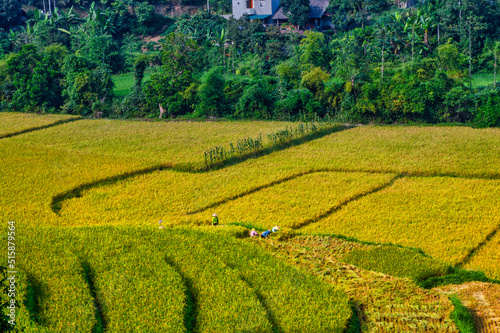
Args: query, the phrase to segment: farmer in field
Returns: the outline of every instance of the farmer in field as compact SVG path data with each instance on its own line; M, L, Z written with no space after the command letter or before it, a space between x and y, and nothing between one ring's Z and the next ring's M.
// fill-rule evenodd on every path
M211 216L213 216L212 221L214 226L218 225L218 217L216 213L215 213Z
M262 238L267 238L271 232L271 230L266 230L268 231L263 232L261 235Z
M250 233L250 237L258 237L259 235L255 230L253 227Z
M276 226L272 228L272 232L274 233L279 231L280 230L279 226Z

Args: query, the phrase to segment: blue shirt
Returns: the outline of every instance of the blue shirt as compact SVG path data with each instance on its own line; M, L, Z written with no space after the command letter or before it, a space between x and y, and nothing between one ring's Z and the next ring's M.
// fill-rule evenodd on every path
M272 231L268 230L264 232L263 232L261 236L262 237L264 238L268 236L271 232Z

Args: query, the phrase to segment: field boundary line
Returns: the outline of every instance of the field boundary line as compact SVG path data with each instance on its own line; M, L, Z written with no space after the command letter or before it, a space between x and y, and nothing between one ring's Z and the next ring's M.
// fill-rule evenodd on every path
M175 260L169 256L165 255L164 259L167 265L171 267L180 277L186 289L184 293L186 297L186 305L184 309L184 324L187 332L196 332L198 313L198 305L195 290L192 283L191 279L184 274Z
M460 268L467 264L470 260L475 254L477 252L486 245L487 245L500 229L500 224L499 224L491 231L486 236L477 246L472 249L465 255L464 255L460 261L459 260L455 266L455 267Z
M269 306L265 300L265 298L260 292L256 290L254 286L247 278L243 276L237 268L233 265L220 258L215 252L205 246L201 245L200 246L209 252L226 267L232 270L239 279L252 291L264 310L266 314L267 319L271 325L273 333L284 333L283 329L279 325Z
M94 309L94 315L96 322L93 327L91 331L93 333L105 332L107 328L107 321L103 312L103 308L101 302L98 297L96 292L95 281L95 273L87 259L80 261L82 269L83 278L88 288L93 301Z
M443 177L463 179L496 180L500 179L500 175L491 175L483 177L477 176L469 176L453 174L438 174L413 172L403 172L384 170L370 170L354 169L332 168L318 168L299 172L250 189L235 195L225 198L213 203L194 210L188 211L185 215L193 215L221 205L244 197L262 190L309 174L325 172L381 174L396 174L401 177L414 178L418 177L425 178L436 178ZM72 189L58 194L52 197L51 209L55 214L59 215L63 201L72 199L82 197L82 192L100 186L111 185L120 181L130 178L159 171L169 170L188 174L193 173L207 173L215 170L210 170L194 172L186 171L180 171L170 164L162 164L98 180L78 186ZM375 192L371 192L364 195L368 195Z
M340 234L328 234L316 233L312 234L308 233L303 233L299 231L296 231L296 237L309 237L313 236L333 238L342 240L348 242L356 243L364 245L375 246L395 247L397 248L410 250L420 254L424 257L432 259L436 259L428 254L420 248L416 247L412 247L399 244L391 243L382 243L370 241L366 241L353 237Z
M257 299L262 306L266 314L266 316L268 320L272 327L272 331L275 333L284 333L283 329L280 327L276 319L276 318L269 307L269 306L265 300L265 298L260 292L256 290L251 282L245 277L238 272L236 272L237 275L241 281L246 284L255 295ZM232 268L228 264L224 262L228 268Z
M69 190L58 194L52 197L52 201L50 205L51 209L55 214L59 215L60 211L62 208L62 202L70 199L75 198L82 197L82 192L100 186L113 184L119 181L134 177L151 173L164 170L171 169L171 165L162 164L134 171L128 172L110 177L83 184L73 188Z
M306 175L316 172L317 171L308 171L302 172L282 178L281 178L266 184L261 185L243 192L227 198L223 199L211 204L205 206L196 210L190 211L184 215L193 215L221 205L230 202L262 190L300 177Z
M398 174L393 172L377 171L369 171L369 172L353 170L319 169L315 169L297 173L286 177L281 178L265 184L256 187L232 196L218 201L214 203L210 204L198 209L187 212L185 215L193 215L235 200L242 198L246 196L271 187L293 180L306 175L317 173L336 173L334 172L343 173L359 173L382 174Z
M59 125L85 119L81 117L76 117L78 118L73 118L65 120L60 120L50 124L42 126L29 128L24 130L19 131L6 134L2 135L0 135L0 139L10 138L11 137L31 132L46 129L52 127L58 126Z
M301 223L300 223L295 226L291 229L299 229L303 227L307 226L313 223L316 223L338 211L348 204L355 201L375 193L380 191L391 186L398 180L408 176L402 174L398 174L389 181L382 185L378 186L366 191L361 192L345 200L331 208L327 211L319 215L318 217L305 220Z

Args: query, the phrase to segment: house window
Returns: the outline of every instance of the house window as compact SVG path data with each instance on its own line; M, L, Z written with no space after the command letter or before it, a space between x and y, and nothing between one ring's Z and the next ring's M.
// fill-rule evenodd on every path
M259 6L260 8L264 8L265 6L265 1L259 1Z
M247 8L254 8L253 0L247 0Z

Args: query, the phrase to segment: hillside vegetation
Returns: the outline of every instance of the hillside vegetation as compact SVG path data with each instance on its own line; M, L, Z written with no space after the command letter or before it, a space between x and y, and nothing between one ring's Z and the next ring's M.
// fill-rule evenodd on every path
M26 22L18 20L22 1L10 0L0 14L6 17L0 37L0 110L45 113L63 113L92 117L136 118L203 118L309 120L325 117L343 122L368 123L467 123L482 127L500 126L500 100L496 75L500 53L500 9L498 0L436 1L418 1L414 7L404 8L410 2L361 0L357 2L330 0L326 13L332 24L320 27L308 21L307 10L300 12L299 1L286 1L282 4L291 8L290 22L281 26L265 26L258 20L224 18L218 14L229 11L230 4L223 1L213 2L210 13L201 9L195 14L169 18L148 2L103 1L99 3L67 0L60 3L61 8L41 11L44 2L25 2ZM112 74L126 73L135 82L129 91L117 90L118 97L114 96ZM164 5L205 6L197 1L176 3L158 1ZM145 79L148 67L155 67L149 78ZM84 6L77 11L73 5Z

